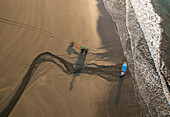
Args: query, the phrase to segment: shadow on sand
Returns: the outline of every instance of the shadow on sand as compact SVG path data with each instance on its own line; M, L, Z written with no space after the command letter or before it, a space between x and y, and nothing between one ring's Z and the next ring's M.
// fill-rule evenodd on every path
M112 18L108 12L105 8L104 3L103 5L103 0L95 0L97 1L97 5L100 15L97 21L97 31L101 39L101 41L102 45L104 46L99 49L103 49L107 50L106 52L102 53L102 58L107 58L107 60L110 60L114 62L115 63L120 63L121 61L124 57L122 46L120 40L120 38L118 34L117 29L115 22L113 22Z
M78 54L78 52L77 52L69 45L67 49L67 52L70 56L72 51L74 54L80 55L78 56L78 60L77 60L75 68L73 74L73 78L71 82L70 83L70 90L72 90L75 82L75 78L79 76L81 72L85 62L87 53L83 54L83 52L81 52Z
M121 90L124 78L122 77L120 77L119 82L117 89L117 92L115 102L115 106L118 106L121 94Z

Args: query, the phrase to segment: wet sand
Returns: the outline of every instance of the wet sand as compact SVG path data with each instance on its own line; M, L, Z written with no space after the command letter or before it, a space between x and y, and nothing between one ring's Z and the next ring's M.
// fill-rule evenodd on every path
M56 116L61 117L89 117L122 116L136 117L140 116L140 108L136 99L133 85L130 74L129 72L124 79L119 79L119 71L121 62L124 58L115 24L105 9L102 1L93 1L89 0L85 1L74 0L74 2L69 0L65 1L62 0L37 2L32 0L30 1L10 1L8 0L4 1L0 1L0 32L1 36L0 41L0 63L1 67L0 80L0 104L3 102L9 102L10 99L14 99L12 94L9 100L6 99L19 83L23 84L22 79L26 78L28 81L25 89L22 87L14 91L21 92L21 96L14 106L10 115L12 117ZM89 53L85 56L81 55L80 50L68 47L69 40L83 44L89 48ZM46 55L45 62L36 63L33 69L29 66L34 64L33 60L43 52L49 52L53 54L52 59ZM61 57L65 61L60 61L54 57ZM1 111L4 109L2 105L0 109ZM29 68L33 71L29 73ZM19 98L19 93L15 96ZM71 55L67 54L71 51ZM68 66L65 66L66 62Z

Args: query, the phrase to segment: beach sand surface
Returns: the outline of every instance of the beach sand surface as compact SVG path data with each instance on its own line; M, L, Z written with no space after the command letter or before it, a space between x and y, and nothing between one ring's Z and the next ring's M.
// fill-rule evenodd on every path
M87 70L82 69L82 73L77 73L67 74L58 65L48 61L41 63L30 77L30 81L9 116L12 117L35 117L39 116L44 117L104 117L108 116L121 117L127 116L132 117L138 117L141 113L140 107L135 97L135 93L133 83L129 72L127 72L127 76L122 79L119 78L119 71L121 64L124 59L123 52L115 24L105 9L102 1L88 0L84 1L76 0L51 0L47 1L23 0L14 0L16 1L4 0L6 1L0 1L0 66L0 104L3 105L4 102L8 102L7 98L11 93L22 81L34 59L40 54L44 52L49 52L62 58L73 65L75 68L82 68L86 66ZM79 49L69 47L69 41L74 41L89 48L89 52L86 57L82 56ZM73 51L70 56L67 51ZM74 85L71 90L70 87L72 82ZM3 106L0 106L0 110L3 110ZM79 66L78 62L84 65ZM113 72L108 71L113 68ZM93 70L93 74L89 73ZM111 81L107 80L109 77Z

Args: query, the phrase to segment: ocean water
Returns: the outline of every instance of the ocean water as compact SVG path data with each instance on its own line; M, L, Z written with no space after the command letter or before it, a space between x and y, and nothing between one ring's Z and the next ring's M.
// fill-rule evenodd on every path
M152 0L152 2L154 6L155 10L156 8L156 13L157 11L159 15L163 18L162 27L164 30L164 31L170 40L170 33L167 32L170 32L170 1L168 0L160 0L162 1L158 0Z
M170 112L169 107L170 109L170 97L169 92L162 73L163 60L161 55L162 51L161 47L162 45L163 36L162 35L164 31L161 24L163 18L158 14L156 12L150 0L144 0L146 1L140 0L104 0L105 7L112 17L112 18L116 23L121 42L125 57L127 58L128 65L132 76L137 98L141 106L142 112L142 116L169 116Z
M162 41L160 46L161 52L162 50L161 55L162 53L161 57L161 61L165 63L164 65L162 62L161 69L162 71L169 82L170 82L170 0L152 0L152 3L156 13L160 16L161 16L162 20L160 24L162 29L163 29L162 36Z
M158 13L162 18L161 27L163 28L163 32L165 33L168 38L168 42L170 43L170 32L169 34L170 30L170 0L152 0L152 3L154 8L157 14ZM169 53L170 55L170 52Z

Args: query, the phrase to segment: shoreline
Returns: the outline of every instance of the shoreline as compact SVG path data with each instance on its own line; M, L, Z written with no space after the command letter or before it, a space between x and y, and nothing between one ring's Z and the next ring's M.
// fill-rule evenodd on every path
M151 49L149 45L148 44L151 42L148 42L148 40L145 34L146 34L144 30L143 32L143 27L142 29L140 21L138 21L138 18L140 18L136 15L135 8L133 8L137 21L141 29L147 43L148 47L154 62L155 67L157 71L159 77L161 81L161 83L165 97L169 105L170 105L170 98L168 94L169 94L169 85L167 85L167 81L165 77L161 74L160 62L156 61L158 60L155 61L154 56L152 52L152 47ZM132 3L130 2L132 7L133 7ZM159 24L158 22L159 26L161 26L160 23ZM160 49L160 48L161 47L157 48ZM158 54L160 54L159 52ZM159 59L161 59L160 57ZM158 17L158 14L157 15Z
M161 56L160 60L161 64L160 62L161 65L160 66L161 72L169 83L170 85L170 79L167 78L170 78L169 73L170 75L170 70L169 72L170 66L170 62L169 64L170 59L168 51L170 48L170 46L168 46L169 41L168 38L168 33L167 35L168 29L167 28L169 27L165 27L165 26L169 19L167 17L167 12L163 12L162 9L164 10L160 4L160 6L155 4L158 3L153 1L152 2L152 3L156 13L161 17L162 17L162 20L160 24L162 29L163 29L162 34L162 38L160 48L161 53L160 56ZM157 10L160 8L161 8L161 10ZM167 30L165 30L166 28Z
M126 58L127 57L129 64L129 68L134 79L137 84L135 84L136 90L139 95L137 95L138 99L140 98L142 100L139 100L142 107L143 113L145 115L152 115L153 113L161 115L168 115L168 111L169 110L165 109L165 111L161 111L161 107L162 108L168 108L168 104L166 99L166 94L163 94L163 90L161 85L162 81L160 81L159 76L154 65L153 59L150 54L149 49L147 45L147 40L144 39L144 35L140 29L139 22L137 22L135 16L134 12L131 7L130 11L132 11L128 14L126 14L126 10L127 10L124 2L120 2L119 4L115 4L119 1L113 1L105 0L106 5L107 3L107 8L111 13L112 17L118 22L121 36L121 39L125 53ZM157 95L162 95L164 96L159 96L164 98L164 100L160 100L150 95L154 94L156 88L157 90ZM121 15L120 19L123 19L124 21L129 20L128 22L129 24L127 28L130 29L127 31L125 27L128 25L126 24L118 18L115 18L115 16L118 16ZM126 19L125 15L129 15L128 19ZM117 8L123 8L121 9L117 10L119 9ZM125 35L121 34L123 33L127 35Z

